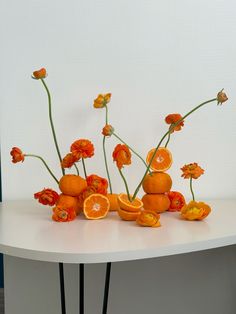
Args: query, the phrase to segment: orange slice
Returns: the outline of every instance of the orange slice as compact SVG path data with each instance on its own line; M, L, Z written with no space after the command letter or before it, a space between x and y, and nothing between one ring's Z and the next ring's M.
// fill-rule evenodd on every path
M122 193L118 195L118 201L120 208L129 212L136 212L140 210L143 206L143 202L138 198L135 198L131 203L129 200L127 194ZM132 198L132 195L131 196Z
M127 211L120 208L118 209L118 213L120 217L120 218L126 221L136 221L141 212L141 210L140 210L133 212Z
M97 194L97 193L91 195L85 199L83 207L84 215L85 213L86 218L95 220L96 219L100 219L105 217L109 211L110 205L109 201L107 197L101 194Z
M110 209L108 210L113 211L117 211L119 209L118 196L117 194L108 194L106 195L110 203Z
M163 172L167 170L171 167L172 163L172 155L170 151L167 148L163 147L159 147L151 164L150 168L155 171L158 171ZM155 149L155 147L148 152L146 159L147 164L149 164L153 156Z

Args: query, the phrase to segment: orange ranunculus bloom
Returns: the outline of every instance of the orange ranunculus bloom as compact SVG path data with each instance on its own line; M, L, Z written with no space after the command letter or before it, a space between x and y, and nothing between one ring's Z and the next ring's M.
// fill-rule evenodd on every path
M147 210L143 210L139 215L136 221L139 225L147 227L157 227L161 226L159 219L160 219L160 215L152 211Z
M76 217L76 211L72 208L67 208L59 205L53 208L53 213L52 218L54 221L61 222L68 222L74 220Z
M39 200L38 201L38 202L44 205L48 205L51 206L55 205L55 204L59 198L59 196L57 192L51 189L47 188L48 189L43 189L43 190L34 194L34 198Z
M220 104L221 106L222 103L227 101L228 99L228 98L225 92L223 92L223 88L217 95L217 100L218 104Z
M79 202L79 208L81 208L82 210L83 206L84 200L91 195L96 193L96 190L94 186L88 186L79 194L78 198Z
M97 193L105 195L107 194L108 182L106 179L94 174L91 175L86 178L86 179L88 187L93 187L95 189L95 193Z
M74 155L72 153L68 153L63 159L61 163L61 166L64 168L71 168L74 164L76 160L75 159Z
M189 204L184 205L184 206L181 210L181 215L184 219L189 220L202 220L208 216L210 214L211 210L210 206L202 202L191 201Z
M94 154L94 146L91 141L90 141L86 139L81 139L77 140L71 145L70 150L72 153L76 161L80 160L82 158L91 158Z
M114 128L110 125L106 124L103 128L102 130L102 134L105 136L111 136L113 134L114 130Z
M99 94L97 98L94 101L94 108L102 108L106 106L108 102L109 104L111 97L111 93L106 93L108 94Z
M180 169L184 172L183 173L181 176L185 178L183 179L187 179L191 178L195 179L199 178L203 173L204 175L204 170L196 163L191 163L189 164L185 165Z
M127 145L118 144L115 148L112 155L113 157L113 161L115 161L117 165L117 166L120 170L124 165L128 165L131 164L131 153Z
M40 68L42 69L33 72L33 78L36 79L42 79L46 77L47 75L46 69L44 68Z
M12 162L15 163L22 161L23 163L24 159L24 155L20 148L16 147L13 147L10 153L10 154L12 157Z
M170 114L166 116L165 121L166 123L172 125L170 124L174 124L177 123L181 118L182 120L182 116L180 114L176 113L177 114ZM184 125L184 121L181 121L180 123L175 126L175 128L170 132L173 133L175 131L180 131L181 129Z
M186 204L184 196L179 192L175 191L171 191L167 194L170 201L170 206L168 210L171 212L180 211L185 204Z

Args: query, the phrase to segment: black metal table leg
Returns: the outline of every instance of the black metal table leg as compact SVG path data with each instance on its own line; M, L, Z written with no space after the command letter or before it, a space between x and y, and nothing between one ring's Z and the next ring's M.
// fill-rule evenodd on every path
M108 303L109 289L110 280L111 266L111 262L108 262L107 265L106 269L105 286L104 290L103 307L102 314L107 314L107 307Z
M65 297L65 291L64 278L64 274L63 263L59 263L59 267L60 281L60 286L61 302L61 312L62 314L66 314Z
M84 264L80 264L80 268L79 272L80 278L80 282L79 287L80 291L79 294L80 292L79 305L79 314L84 314Z

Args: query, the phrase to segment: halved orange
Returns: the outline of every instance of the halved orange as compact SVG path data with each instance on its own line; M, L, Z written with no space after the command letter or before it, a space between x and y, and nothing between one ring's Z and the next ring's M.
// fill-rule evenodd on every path
M122 193L118 195L118 201L120 208L129 212L136 212L140 210L143 206L143 202L138 198L136 198L131 202L130 202L128 197L127 194ZM132 198L132 195L131 196Z
M167 170L171 167L172 163L172 155L170 151L167 148L163 147L159 147L151 164L150 168L155 171L163 172ZM146 159L147 164L149 164L153 156L155 149L155 147L148 152Z
M120 218L126 221L136 221L136 219L137 219L141 212L140 208L138 211L132 212L124 210L120 208L118 210L118 215L119 213Z
M85 213L86 218L95 220L96 219L100 219L105 217L109 211L110 205L109 201L107 197L101 194L97 194L97 193L91 195L84 200L83 209L84 215Z

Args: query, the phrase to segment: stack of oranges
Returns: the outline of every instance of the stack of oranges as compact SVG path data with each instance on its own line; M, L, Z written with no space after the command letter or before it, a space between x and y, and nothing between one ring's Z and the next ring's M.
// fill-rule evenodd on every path
M164 212L168 210L170 206L170 200L167 193L171 190L172 184L172 180L169 174L165 172L168 168L169 169L172 163L172 156L169 150L163 147L160 147L155 154L155 156L152 161L150 169L155 170L148 174L145 178L142 185L143 189L146 194L142 198L143 206L145 210L150 210L155 212L160 213ZM149 151L146 160L149 164L155 151L155 148Z

